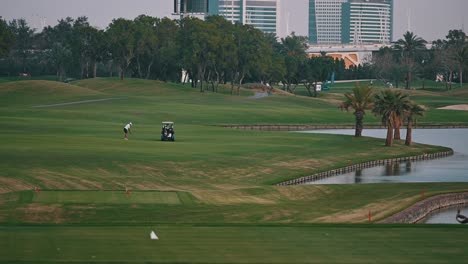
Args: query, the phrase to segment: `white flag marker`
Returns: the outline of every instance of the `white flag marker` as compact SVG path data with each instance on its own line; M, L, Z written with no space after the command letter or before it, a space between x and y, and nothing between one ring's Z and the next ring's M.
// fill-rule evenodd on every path
M150 234L151 241L152 240L158 240L159 239L155 232L153 230Z

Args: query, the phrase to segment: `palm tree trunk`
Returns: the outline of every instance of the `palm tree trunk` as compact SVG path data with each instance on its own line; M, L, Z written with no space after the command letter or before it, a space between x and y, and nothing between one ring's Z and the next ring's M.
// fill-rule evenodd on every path
M412 74L411 70L409 70L407 76L407 85L406 89L409 89L407 90L411 89L411 82Z
M387 134L385 146L392 146L393 144L393 132L394 128L393 127L391 124L388 124L387 130Z
M355 137L360 137L362 136L363 124L364 113L361 111L356 111L355 114L356 122L355 133Z
M410 117L408 121L406 136L405 145L410 146L412 145L412 118Z
M401 140L400 130L401 124L401 120L398 118L399 119L395 120L394 137L395 140Z

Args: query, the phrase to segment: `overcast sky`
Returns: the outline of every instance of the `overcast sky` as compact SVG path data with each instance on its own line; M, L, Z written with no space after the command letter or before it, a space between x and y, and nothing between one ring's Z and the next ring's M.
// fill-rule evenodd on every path
M69 16L73 18L80 16L87 16L91 24L104 30L113 18L122 17L132 19L141 14L145 14L158 17L171 16L173 5L173 0L0 0L0 16L7 20L24 17L33 28L42 28L42 24L55 25L58 19ZM418 35L429 41L445 37L449 29L463 29L468 30L468 19L466 14L468 10L468 0L395 0L394 14L394 39L400 38L410 25L410 29ZM289 32L295 31L298 35L308 35L308 0L281 0L281 12L283 17L280 29L281 35L285 35L287 23L289 26ZM289 18L289 23L286 22Z

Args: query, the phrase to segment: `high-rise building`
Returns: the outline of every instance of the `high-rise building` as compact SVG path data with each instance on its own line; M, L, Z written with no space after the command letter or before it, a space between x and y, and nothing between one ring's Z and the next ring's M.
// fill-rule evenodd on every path
M208 10L208 1L210 0L174 0L174 14L183 16L195 14L205 14Z
M267 33L277 33L279 22L279 4L280 0L209 0L208 9L208 13L211 15L220 15L225 17L230 22L251 25Z
M351 43L357 44L374 43L388 43L391 41L393 28L392 24L393 20L393 0L309 0L309 42L313 44L328 44Z
M367 43L390 43L393 29L392 24L393 0L351 0L344 4L343 3L342 14L342 43L364 44Z
M309 42L316 44L334 44L341 43L341 38L342 24L341 20L342 16L342 5L349 0L309 0Z

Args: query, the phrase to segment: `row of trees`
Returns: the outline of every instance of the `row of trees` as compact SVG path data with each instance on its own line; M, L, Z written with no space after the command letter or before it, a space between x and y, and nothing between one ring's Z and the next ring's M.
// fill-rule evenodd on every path
M307 46L307 38L293 34L279 40L275 35L263 33L259 30L247 25L232 24L220 16L210 16L204 21L191 17L175 20L142 15L132 20L120 18L115 20L104 30L100 30L90 25L86 17L60 19L57 25L45 27L40 33L30 28L24 19L13 20L8 23L0 18L0 57L1 63L0 74L13 76L22 73L30 73L36 75L55 74L60 81L69 78L89 78L99 76L113 76L116 72L121 78L130 77L180 82L183 72L187 72L184 82L191 80L194 87L199 86L201 91L209 89L216 92L219 83L230 83L232 93L238 93L240 85L247 81L270 83L282 83L286 91L295 92L296 86L303 83L311 95L316 95L315 88L318 83L330 79L333 71L335 80L357 78L371 78L370 68L361 66L346 69L343 60L335 60L325 55L309 58L306 52Z
M142 15L132 20L120 18L113 20L104 31L91 26L86 17L60 19L57 25L45 27L41 32L37 32L28 25L24 19L13 20L8 23L0 18L0 75L17 75L21 73L30 73L34 75L46 75L55 74L60 81L68 78L89 78L99 76L112 76L117 73L121 78L130 77L179 82L191 82L193 87L199 86L201 92L209 89L216 92L220 83L231 83L231 93L238 93L243 82L282 83L285 90L294 93L299 84L304 85L310 96L317 96L316 88L318 83L329 80L333 74L336 80L351 79L377 78L385 83L394 83L397 87L403 82L408 90L415 75L425 79L433 79L437 76L444 76L448 87L456 79L463 83L463 77L468 60L468 49L465 32L458 30L451 30L445 39L435 41L430 50L426 49L426 41L409 32L390 47L383 48L373 56L372 63L346 69L344 60L335 60L324 55L309 58L307 52L307 38L293 34L279 40L275 35L265 34L251 26L231 23L220 16L210 16L204 21L191 17L175 20Z
M451 85L455 78L459 81L461 88L463 85L463 77L468 66L468 44L465 33L460 30L450 30L445 39L434 41L430 49L426 49L427 42L423 39L411 32L406 32L401 40L400 38L392 47L382 48L378 53L373 56L373 67L377 78L386 83L395 83L397 88L402 81L407 89L411 89L411 83L415 74L422 78L424 87L424 79L428 79L432 80L439 79L440 81L445 80L448 89L450 89Z
M423 115L424 109L410 99L408 95L398 90L390 89L385 89L377 93L371 88L367 86L356 86L351 93L346 93L343 105L346 110L350 108L354 109L354 113L356 121L355 130L355 137L362 137L363 122L365 111L371 109L374 114L381 117L382 124L387 127L386 146L392 146L394 139L401 140L400 129L403 124L407 124L407 131L405 144L409 146L412 144L412 127L417 118Z
M170 80L179 67L175 59L176 45L175 47L177 28L176 22L167 18L161 19L144 16L140 16L134 20L117 19L112 22L106 30L99 30L90 25L86 17L80 17L75 20L70 18L59 20L57 25L45 27L40 33L36 33L35 29L30 28L24 19L13 20L8 23L0 19L0 29L12 38L8 43L0 39L2 48L0 74L12 76L22 73L30 73L36 75L57 75L57 80L63 80L68 77L75 78L89 78L101 75L112 76L117 71L122 78L126 75L144 78L158 78L164 80Z

